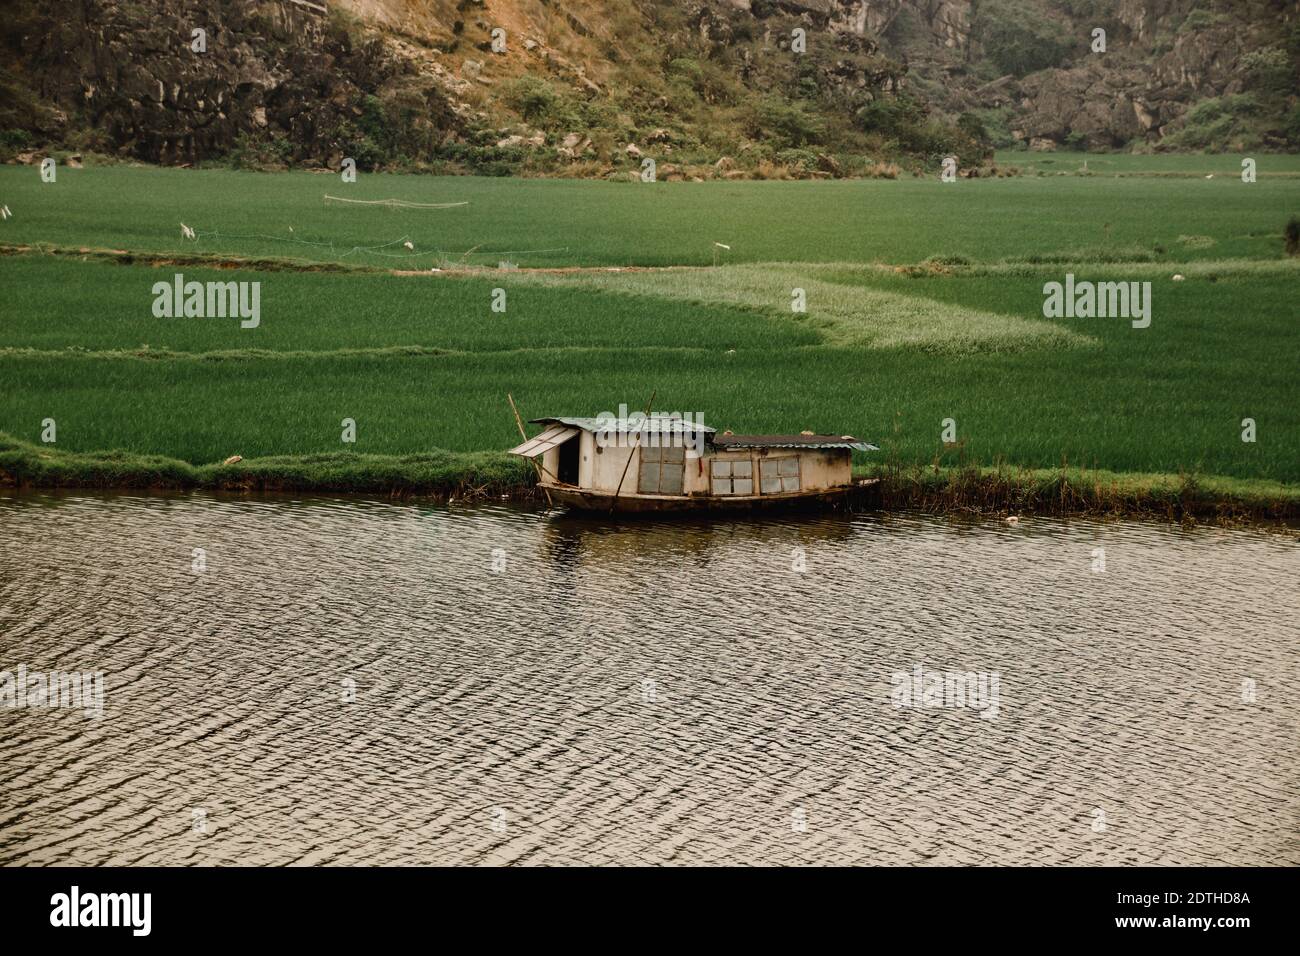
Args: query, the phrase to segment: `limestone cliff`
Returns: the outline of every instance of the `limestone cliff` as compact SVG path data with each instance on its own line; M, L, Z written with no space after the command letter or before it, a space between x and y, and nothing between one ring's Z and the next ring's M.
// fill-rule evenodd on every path
M727 169L772 164L809 175L840 175L852 157L924 161L950 151L977 158L991 145L1205 147L1300 147L1296 94L1300 46L1300 4L1294 0L515 0L66 0L58 4L13 0L0 26L0 147L12 156L36 148L63 147L167 163L219 161L334 166L347 154L363 165L610 175L650 146L662 160Z

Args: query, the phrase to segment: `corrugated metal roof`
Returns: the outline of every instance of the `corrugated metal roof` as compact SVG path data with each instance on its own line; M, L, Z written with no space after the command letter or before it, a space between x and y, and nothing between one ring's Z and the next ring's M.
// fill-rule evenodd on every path
M529 420L533 424L541 424L555 427L564 426L590 432L704 434L708 436L708 441L718 447L733 447L819 449L844 449L860 451L879 451L877 446L847 435L751 435L717 434L716 429L675 417L650 415L650 417L620 419L616 417L548 417ZM548 433L544 433L531 441L536 441Z
M862 451L879 451L878 447L864 441L860 441L850 436L820 435L745 435L726 434L712 436L711 443L722 448L783 448L806 449L844 449Z
M559 425L553 425L538 435L512 449L507 453L527 458L534 458L575 436L580 432L578 428Z
M693 422L687 422L679 418L651 416L647 418L635 418L621 419L612 416L607 418L575 417L549 417L530 420L531 424L560 424L591 432L607 431L617 433L636 432L659 433L714 433L716 429Z

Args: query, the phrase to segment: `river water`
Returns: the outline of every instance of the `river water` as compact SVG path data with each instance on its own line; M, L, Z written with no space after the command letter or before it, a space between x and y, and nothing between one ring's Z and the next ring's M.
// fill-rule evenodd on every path
M1289 533L1039 518L970 524L908 514L622 524L508 507L219 497L8 494L0 497L0 670L9 671L10 707L0 677L0 864L1279 864L1300 864L1300 733L1300 543ZM102 714L95 716L91 680L79 707L39 705L31 674L101 672ZM15 693L18 666L28 670L27 697Z

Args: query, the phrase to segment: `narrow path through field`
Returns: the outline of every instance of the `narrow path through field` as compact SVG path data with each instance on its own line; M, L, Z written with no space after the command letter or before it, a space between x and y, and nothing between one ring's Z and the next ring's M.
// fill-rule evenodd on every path
M521 277L526 282L577 287L664 300L684 300L755 309L813 325L829 346L880 348L909 347L928 352L957 353L988 351L1004 352L1053 347L1066 348L1095 345L1097 340L1046 321L954 305L916 296L827 280L828 269L845 269L840 265L770 263L737 265L693 270L646 270L629 273L591 272L559 274L534 270Z
M815 332L825 346L880 348L907 347L938 353L1009 352L1040 348L1074 348L1097 344L1094 338L1037 318L1004 314L836 280L849 271L868 273L882 267L845 264L762 263L702 267L566 268L489 270L470 269L440 272L390 271L393 276L490 277L505 284L527 284L584 289L665 302L681 301L758 311L771 317L800 324ZM54 255L159 266L254 270L341 271L339 266L323 267L284 260L242 260L225 257L140 255L119 250L4 247L3 253L34 255L44 251ZM367 274L384 271L364 268L349 270ZM665 340L660 346L675 347L685 343Z

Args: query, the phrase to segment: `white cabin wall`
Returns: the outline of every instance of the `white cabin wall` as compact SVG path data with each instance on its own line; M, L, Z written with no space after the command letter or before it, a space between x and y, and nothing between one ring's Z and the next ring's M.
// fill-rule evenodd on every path
M691 457L689 448L684 463L683 491L686 495L709 492L708 456Z
M640 448L609 446L596 450L594 436L590 455L592 467L589 477L583 478L583 487L613 494L618 488L626 466L626 476L622 484L622 494L637 493L640 462ZM695 491L708 493L707 459L702 459L707 463L700 467L701 458L692 458L688 448L684 466L683 490L687 495ZM631 464L627 465L630 456Z
M582 488L588 488L592 487L596 456L595 450L596 446L594 433L584 431L577 437L580 442L579 453L579 472L578 485Z
M592 435L591 467L590 484L582 485L597 491L614 493L623 479L623 492L635 492L637 487L637 470L640 462L636 457L636 449L611 444L597 449ZM629 456L634 457L631 465L627 466ZM626 479L622 478L626 467Z
M827 489L851 484L851 456L847 451L829 450L804 452L801 464L801 475L802 489L806 491Z
M559 445L544 452L541 457L541 463L543 470L543 481L556 482L558 479Z

